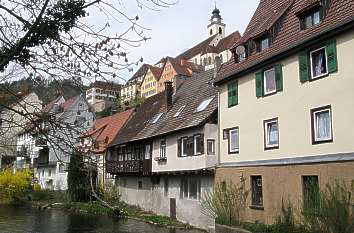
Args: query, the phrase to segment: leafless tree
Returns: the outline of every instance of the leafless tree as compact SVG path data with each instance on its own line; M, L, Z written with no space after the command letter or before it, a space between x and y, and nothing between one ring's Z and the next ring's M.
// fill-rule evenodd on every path
M0 83L13 81L23 77L29 77L38 85L43 85L43 80L69 80L82 88L83 83L97 79L125 81L121 71L126 70L132 70L133 66L139 64L144 59L131 60L129 56L130 51L139 46L145 41L150 39L148 35L149 29L145 28L140 22L139 16L127 14L125 0L0 0ZM65 119L58 120L40 111L27 111L25 106L29 106L33 103L22 103L21 98L15 90L2 86L0 90L0 108L13 114L21 116L28 123L17 122L12 117L4 119L10 127L0 127L0 147L17 146L12 143L7 143L4 137L4 130L11 131L14 126L19 127L23 130L30 130L39 134L47 140L50 145L60 148L69 145L74 149L75 143L71 139L77 137L82 131L81 125L71 125L66 123ZM135 0L136 7L148 10L153 12L176 4L178 0ZM56 129L64 134L47 135L46 128ZM119 31L112 32L111 25L119 25ZM24 105L20 110L13 107L14 103Z

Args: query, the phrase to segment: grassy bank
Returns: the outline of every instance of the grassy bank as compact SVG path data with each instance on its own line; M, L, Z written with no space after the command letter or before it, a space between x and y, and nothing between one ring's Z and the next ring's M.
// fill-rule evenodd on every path
M113 210L102 205L98 201L84 202L71 202L66 192L54 191L38 191L32 193L28 195L30 201L27 203L36 208L43 208L41 209L52 208L59 209L65 211L79 213L83 213L97 215L105 215L114 216ZM182 223L174 219L170 218L166 216L157 215L153 213L147 212L137 207L129 205L123 202L119 202L116 206L124 213L124 217L142 221L149 223L166 227L177 228L182 228L187 229L191 228L190 225Z

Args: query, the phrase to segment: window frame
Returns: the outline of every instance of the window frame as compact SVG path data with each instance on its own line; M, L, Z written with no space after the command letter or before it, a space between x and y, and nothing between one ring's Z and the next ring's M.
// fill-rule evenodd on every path
M264 184L262 175L251 175L250 179L251 185L250 183L251 191L251 203L250 208L255 209L264 210L264 194L263 190ZM256 187L254 187L255 182L254 181L255 179L259 179L260 177L261 183L261 192L255 192ZM262 199L259 202L261 203L256 203L256 199L260 199L258 198ZM258 197L259 193L262 196ZM257 198L256 196L257 194Z
M274 118L266 120L263 121L264 135L264 150L280 149L279 148L280 141L280 137L279 122L278 117ZM268 124L274 123L275 122L276 122L278 127L278 131L277 144L275 145L269 145L268 130Z
M273 67L263 70L263 88L262 86L263 90L263 96L271 95L272 94L277 93L277 80L275 67ZM267 92L267 88L266 75L267 72L271 72L272 70L274 73L274 80L275 86L274 90Z
M203 151L197 152L199 141L196 139L199 138L201 139L202 135L200 134L196 134L194 135L193 136L193 155L196 156L197 156L202 154L202 152Z
M159 154L160 158L166 158L166 150L167 146L166 143L166 139L164 138L160 140L160 145L159 149L160 147Z
M333 142L333 129L332 110L331 105L328 105L320 107L312 109L311 110L311 126L312 140L312 144L315 145L316 144L329 143ZM326 112L324 111L329 111L329 116L330 128L329 126L330 132L330 138L322 139L317 138L317 134L318 134L316 130L317 127L316 114L322 112Z
M239 154L240 146L240 136L239 127L235 127L227 129L228 131L228 154ZM238 148L235 150L231 150L231 132L233 131L237 131L238 139L237 137L238 141Z
M318 201L317 199L318 203L311 203L309 206L308 197L308 183L306 183L306 179L307 180L315 178L317 186L317 191L319 195L320 193L320 177L317 175L303 175L301 176L302 190L302 194L303 208L306 209L312 209L317 208L319 204L319 199ZM319 198L319 197L320 196L316 197Z
M310 63L310 80L314 80L319 79L323 77L325 77L329 75L328 60L327 51L326 46L325 46L312 50L309 51ZM313 61L312 54L323 49L325 53L326 71L327 72L316 76L314 76L313 71Z
M185 199L193 201L200 201L201 197L201 192L202 194L201 187L202 181L200 177L186 177L180 179L180 197L181 199ZM196 189L197 193L196 194L196 198L192 198L190 192L191 194L191 182L192 180L196 181L197 186ZM188 184L187 185L187 186L184 185Z
M184 148L183 144L184 146L184 142L183 142L185 139L185 143L186 147L187 147L188 143L188 137L182 137L181 140L181 155L179 156L184 157L188 157L188 149L186 148L186 151L184 151L184 149L182 148ZM185 154L183 153L185 152Z
M230 82L227 86L228 91L227 89L228 97L227 95L228 101L227 99L228 103L228 108L231 108L237 105L238 105L238 81L236 80L237 81ZM235 92L235 101L236 99L235 103L230 103L230 97L233 97L230 94L230 89L231 87L235 88L231 91L234 92Z
M215 155L215 140L213 139L207 139L207 155ZM210 152L209 148L210 150L209 143L213 143L211 145L213 146L211 147L212 149Z

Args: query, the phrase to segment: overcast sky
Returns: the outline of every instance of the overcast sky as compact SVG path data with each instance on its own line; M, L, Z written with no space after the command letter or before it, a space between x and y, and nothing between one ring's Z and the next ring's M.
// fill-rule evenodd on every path
M242 35L260 0L178 0L178 3L168 8L160 8L160 11L153 11L145 8L141 9L136 6L136 1L128 0L121 0L124 5L124 9L130 16L138 15L140 19L140 24L149 29L146 34L152 38L146 42L142 43L140 47L131 49L129 57L136 60L143 56L144 63L155 64L161 58L167 56L175 56L200 42L208 37L207 25L208 25L215 2L217 7L221 11L221 15L226 26L226 35L238 30ZM110 26L112 31L119 30L120 24L114 24ZM123 77L128 80L133 73L123 72ZM135 72L138 67L134 67Z

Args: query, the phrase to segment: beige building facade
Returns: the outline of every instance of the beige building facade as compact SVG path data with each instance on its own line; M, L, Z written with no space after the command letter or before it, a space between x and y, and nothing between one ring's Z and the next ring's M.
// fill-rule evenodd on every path
M349 187L354 184L354 121L352 115L354 111L354 94L351 87L354 85L353 72L354 29L344 30L330 33L323 32L319 38L309 37L313 41L306 43L298 43L299 47L281 55L275 53L267 59L263 58L275 50L269 41L269 46L256 52L246 49L247 53L246 61L239 61L233 65L234 73L225 75L216 82L219 87L219 167L216 172L215 182L232 181L239 184L243 177L250 194L247 201L247 207L242 217L244 221L255 221L269 224L274 223L281 213L282 201L290 200L300 211L307 199L308 187L311 182L321 190L336 181L344 182ZM296 0L292 8L297 9L301 2ZM291 12L283 17L294 17ZM280 36L271 42L277 44ZM331 8L326 17L331 17ZM290 19L285 18L283 22L288 23ZM258 9L255 15L260 14ZM224 68L223 72L229 72Z

